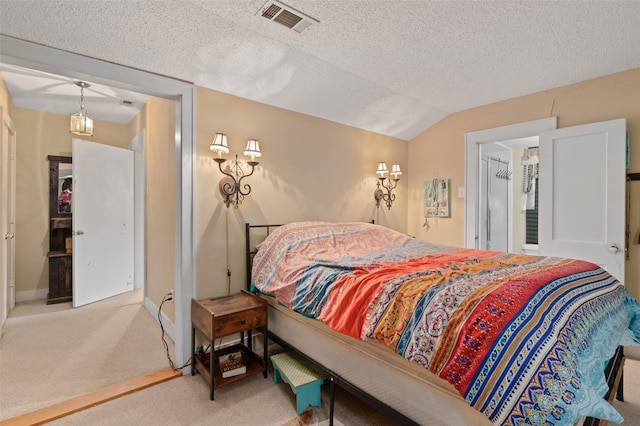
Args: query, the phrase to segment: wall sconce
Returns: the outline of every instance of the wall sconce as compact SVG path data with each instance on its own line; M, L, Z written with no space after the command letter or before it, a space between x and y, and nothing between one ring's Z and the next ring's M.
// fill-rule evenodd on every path
M231 160L223 170L223 165L227 160L224 156L229 153L226 134L216 133L210 146L210 150L215 153L213 160L217 162L220 170L225 176L219 181L219 189L224 198L227 208L232 204L237 209L246 195L251 192L251 188L248 184L240 185L243 179L253 174L255 166L259 164L257 158L261 157L258 140L249 139L244 154L248 159L246 162L251 168L248 174L242 169L241 162L236 154L235 160Z
M376 205L379 209L381 199L384 200L389 210L390 210L392 204L395 199L395 194L392 194L393 189L395 189L400 179L399 177L402 173L398 164L392 165L392 169L390 174L390 178L386 177L388 170L385 162L380 162L376 172L378 176L377 188L374 194Z

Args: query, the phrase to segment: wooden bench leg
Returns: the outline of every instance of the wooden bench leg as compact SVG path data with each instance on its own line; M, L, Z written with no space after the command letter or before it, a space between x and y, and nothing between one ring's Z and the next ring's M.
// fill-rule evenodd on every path
M297 360L284 353L271 356L271 359L274 371L274 384L282 380L290 386L296 397L296 407L298 415L302 414L306 408L310 406L321 407L321 386L324 381L323 377Z
M321 400L320 383L314 382L296 389L296 397L297 411L298 415L301 415L307 407L313 406L317 407L321 407Z

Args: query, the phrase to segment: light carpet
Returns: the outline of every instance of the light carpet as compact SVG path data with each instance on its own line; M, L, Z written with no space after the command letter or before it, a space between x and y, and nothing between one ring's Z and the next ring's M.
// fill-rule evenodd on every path
M6 320L0 345L0 420L17 416L52 404L167 367L168 363L158 324L142 305L142 291L133 291L96 303L73 309L70 303L47 305L42 301L17 304Z
M158 323L141 305L142 294L137 291L73 310L69 304L47 305L40 301L19 304L9 315L0 344L0 420L5 420L64 400L167 367L168 363ZM270 368L268 378L255 375L216 390L216 400L210 401L207 383L198 375L180 377L56 420L51 425L234 425L260 425L289 426L329 424L328 383L322 386L322 407L310 409L298 417L295 396L286 383L273 384L273 373ZM336 387L334 425L394 425L391 420L341 389ZM629 425L640 424L640 361L627 359L625 366L625 401L614 404ZM174 345L169 341L172 357Z
M44 300L20 303L9 313L0 341L0 420L5 420L136 377L169 367L157 320L142 306L142 292L134 291L73 310L70 303L47 305ZM295 396L286 383L273 384L273 371L269 369L269 378L255 375L216 390L216 399L210 402L207 384L200 376L184 376L93 407L48 423L54 425L191 425L208 424L243 425L329 424L328 384L323 387L323 407L310 409L301 416L297 416ZM342 390L337 389L334 423L338 425L369 424L394 424L384 416ZM167 337L172 358L174 343Z

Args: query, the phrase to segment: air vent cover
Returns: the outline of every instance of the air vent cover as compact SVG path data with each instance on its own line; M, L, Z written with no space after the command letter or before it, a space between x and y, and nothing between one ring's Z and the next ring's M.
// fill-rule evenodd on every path
M319 23L319 21L304 14L280 2L273 0L266 3L256 14L283 25L300 33L314 23Z

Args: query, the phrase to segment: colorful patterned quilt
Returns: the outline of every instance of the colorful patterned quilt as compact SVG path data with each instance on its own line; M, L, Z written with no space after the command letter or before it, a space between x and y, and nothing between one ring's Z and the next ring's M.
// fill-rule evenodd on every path
M638 303L616 279L595 265L584 261L457 248L431 244L380 226L362 223L300 222L279 227L261 245L253 261L252 283L259 291L275 296L281 303L302 314L323 321L336 331L364 340L374 339L409 360L419 364L451 383L471 406L485 414L494 424L517 425L557 425L572 424L584 415L620 422L623 418L603 397L607 390L603 367L619 345L636 344L640 332Z

